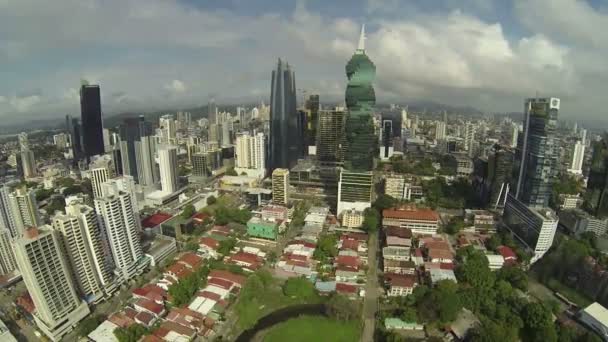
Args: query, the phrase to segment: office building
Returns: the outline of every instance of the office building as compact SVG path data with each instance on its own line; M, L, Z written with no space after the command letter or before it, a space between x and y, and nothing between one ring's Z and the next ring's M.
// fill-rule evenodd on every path
M77 118L73 118L67 114L66 119L69 125L69 131L72 150L72 158L75 165L82 157L83 152L82 145L82 138L81 134L82 128Z
M26 132L22 132L17 135L18 139L18 142L20 151L23 151L29 149L29 143L28 136Z
M512 175L514 156L513 151L504 146L496 144L493 147L488 156L488 173L487 178L484 182L484 188L485 194L483 197L487 199L492 207L499 205L503 207L507 193L511 190L512 184Z
M191 124L192 119L191 114L190 112L186 112L181 111L177 112L177 122L179 123L180 129L184 129L188 128Z
M24 149L21 153L21 160L22 164L23 174L26 179L36 177L37 175L37 167L34 154L32 150L28 149Z
M398 227L411 230L412 233L419 234L435 234L439 227L440 218L438 213L430 209L424 209L412 207L405 207L403 208L384 209L382 213L383 217L382 224L386 226Z
M587 189L584 197L585 199L584 205L586 210L593 215L602 218L608 217L608 133L604 133L601 140L593 143L593 152L588 176Z
M304 142L306 147L316 146L317 133L317 129L319 120L320 103L318 94L313 94L308 97L305 104L306 114L304 136Z
M124 281L127 281L143 270L144 255L141 248L140 235L141 230L139 214L130 194L120 190L116 187L104 187L104 196L95 199L95 210L100 218L99 222L102 230L105 234L111 254L113 262L116 268L115 273L121 276Z
M510 194L508 194L503 214L503 221L509 231L511 231L516 239L532 254L531 263L533 263L540 259L551 247L557 229L558 219L556 215L551 209L545 208L534 208L527 205Z
M14 274L12 273L18 271L13 249L12 244L13 238L12 238L10 230L5 228L0 228L0 274L1 276Z
M155 160L155 155L157 151L157 146L154 137L148 136L142 136L139 141L134 142L137 153L136 158L139 185L151 187L157 184L160 180L159 168L157 166Z
M339 216L346 210L352 210L363 211L371 206L373 199L373 176L372 172L362 173L364 172L350 172L343 169L340 174L340 179L338 185L338 192L337 215Z
M327 165L331 166L338 165L342 165L344 160L344 150L343 146L344 140L344 126L345 114L343 110L338 108L334 110L323 110L318 113L318 127L316 141L316 150L317 160L323 165Z
M139 174L138 170L141 166L137 165L138 157L141 153L140 147L142 137L146 137L151 135L151 128L145 121L144 117L141 116L137 118L128 118L124 120L119 129L120 135L120 150L123 174L133 176L136 182L139 182Z
M266 169L265 136L261 132L254 135L245 132L237 135L236 139L235 154L235 171L240 174L244 172L249 176L264 178Z
M159 164L160 174L161 188L163 192L167 193L171 193L176 192L179 188L179 182L177 172L178 165L177 164L177 150L175 146L165 146L158 149Z
M435 140L445 140L446 138L446 123L441 121L437 121L435 127Z
M173 116L168 114L160 117L159 121L159 125L161 132L161 142L164 144L174 144L176 139L176 123Z
M68 262L65 257L59 232L54 230L50 226L46 225L39 228L30 228L18 239L14 243L15 258L27 289L36 309L33 314L37 327L53 341L58 341L80 321L90 313L87 303L79 299Z
M384 161L388 161L392 157L394 153L394 148L393 143L394 145L393 126L393 121L389 119L382 119L381 139L380 150L379 149L380 159Z
M19 236L20 232L20 229L17 229L16 223L13 214L10 197L10 188L5 184L0 184L0 229L5 229L9 230L11 234L11 238L15 238Z
M584 158L585 149L585 145L580 141L577 141L574 146L570 170L569 168L568 172L569 172L576 175L582 175L582 169Z
M217 118L218 114L218 109L214 99L211 99L208 103L208 107L207 118L210 125L213 124L217 124L218 122Z
M80 91L81 111L81 128L82 146L85 158L89 158L95 155L99 155L104 154L103 129L100 92L100 87L97 85L82 84Z
M303 143L301 135L301 130L299 126L298 114L296 108L296 96L295 75L288 63L285 63L279 58L276 70L272 72L270 114L270 125L268 165L270 170L277 168L291 168L296 162L301 153Z
M61 133L53 135L53 142L56 147L60 150L62 150L66 149L69 145L69 135L68 135L64 133Z
M12 215L15 225L15 236L20 236L27 228L39 226L41 222L33 189L28 191L24 186L16 189L8 195Z
M365 53L365 35L364 26L362 28L358 47L346 66L346 73L348 80L345 97L348 113L345 126L345 159L344 166L347 170L364 172L371 171L374 167L374 158L377 154L377 137L374 130L372 114L375 103L375 93L372 84L375 74L375 65Z
M515 197L525 204L537 208L548 207L552 192L553 182L556 177L557 160L559 147L556 136L557 120L560 103L559 98L533 98L525 100L524 125L524 130L520 152L518 180Z
M582 233L590 232L594 234L598 237L605 235L608 230L608 219L606 218L599 219L582 210L574 208L563 210L559 211L559 220L560 226L564 228L572 235L579 237Z
M400 201L404 200L407 201L411 200L411 184L407 183L403 175L390 175L385 177L385 194L394 198Z
M109 179L115 176L114 172L115 170L113 164L112 159L110 155L104 155L100 156L94 156L93 159L89 165L90 176L93 193L94 197L102 196L101 185Z
M196 153L192 155L192 176L202 178L211 176L214 172L222 167L222 154L221 150L215 148L208 150L205 152Z
M103 246L103 235L98 223L97 216L93 208L83 204L82 199L72 199L71 203L66 206L66 213L55 215L52 219L53 229L60 232L63 240L63 244L71 271L80 294L88 302L95 302L102 299L106 295L105 290L112 282L112 275Z
M283 205L287 205L289 200L289 170L285 169L278 168L273 171L272 176L272 180L273 202L276 204Z

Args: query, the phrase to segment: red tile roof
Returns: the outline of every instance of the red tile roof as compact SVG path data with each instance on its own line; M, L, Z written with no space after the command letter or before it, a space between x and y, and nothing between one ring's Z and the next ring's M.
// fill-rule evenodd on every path
M221 288L228 290L233 286L233 283L230 281L222 279L216 278L212 278L208 280L208 284L210 285L214 285Z
M424 243L424 247L425 247L429 250L445 250L449 251L450 249L450 247L448 243L444 241L432 241Z
M196 331L192 329L170 321L164 321L160 326L157 331L156 335L163 338L171 331L172 331L183 336L194 337Z
M165 341L161 338L155 335L145 335L141 341L139 342L162 342Z
M111 314L108 318L109 321L115 324L120 327L125 328L126 328L130 326L136 322L131 318L126 315L122 312L118 312L118 313Z
M428 255L430 259L451 259L451 261L454 257L452 253L448 250L438 249L431 249L433 250L429 250Z
M206 246L214 250L216 250L219 248L220 244L221 243L217 240L213 238L209 237L203 237L199 240L199 244L202 245Z
M144 309L158 316L162 314L164 310L164 306L162 305L146 299L139 299L134 305L137 307Z
M296 261L300 261L304 262L308 260L308 258L307 257L303 255L299 255L291 253L287 253L289 254L285 254L284 257L289 260Z
M356 240L345 240L342 242L341 249L345 250L347 249L356 251L358 250L359 242Z
M194 253L189 252L184 254L179 258L178 262L184 264L193 269L196 269L201 266L203 261L202 257L201 257Z
M199 293L198 295L202 297L216 301L216 302L221 300L222 299L220 295L216 293L204 290L200 292Z
M499 246L497 249L498 253L502 255L505 261L510 260L517 260L517 256L515 252L509 247L507 246Z
M390 286L397 287L412 288L416 285L418 281L416 275L404 275L398 274L388 273L384 275L385 280Z
M308 248L316 248L316 244L311 242L299 240L294 240L289 242L288 241L287 245L301 245Z
M165 299L167 294L165 290L153 284L148 284L143 287L134 289L132 292L134 296L149 299L160 303Z
M384 228L384 232L386 236L396 236L401 238L408 239L412 238L412 232L410 229L406 228L390 226L388 226Z
M359 258L354 256L347 256L341 255L336 258L336 264L349 267L356 268L359 266Z
M230 257L229 260L234 263L234 262L238 262L247 264L251 267L257 267L261 266L262 259L256 255L254 254L243 252L238 252Z
M383 217L387 218L404 219L408 220L427 221L439 221L439 215L434 210L428 209L419 209L410 207L408 208L399 208L387 209L383 210Z
M147 326L150 326L153 321L155 317L151 314L147 312L143 311L141 312L140 312L135 316L135 320L138 322Z
M336 283L336 292L341 293L353 294L357 292L357 286L352 285L350 284L340 283Z
M32 299L28 292L27 292L22 295L18 296L16 300L16 304L22 308L27 312L30 314L33 314L35 310L35 304L34 304Z
M205 213L197 213L192 217L193 221L200 223L204 222L205 219L210 218L210 215L209 215Z
M220 279L224 279L232 282L242 287L246 281L247 277L223 270L213 270L208 274L208 279L216 278Z
M160 212L162 213L157 213L149 216L144 219L143 219L141 223L144 228L151 228L155 227L171 218L173 216L172 215L165 213Z
M358 233L353 232L349 233L345 233L341 235L340 240L345 240L352 239L365 242L369 239L368 238L367 234L363 233Z

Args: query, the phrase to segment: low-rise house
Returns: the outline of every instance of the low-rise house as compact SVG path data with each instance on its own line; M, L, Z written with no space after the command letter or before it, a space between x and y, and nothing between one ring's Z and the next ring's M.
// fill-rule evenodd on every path
M191 341L197 335L195 330L170 321L164 321L160 326L153 334L167 342L174 342Z
M189 253L184 253L176 262L182 264L192 270L196 270L200 267L201 267L203 263L203 259L201 257L194 253L188 252Z
M228 258L227 262L241 267L248 271L255 271L261 267L263 263L263 259L258 256L257 255L243 252L239 252L233 255Z
M412 261L407 261L389 260L385 260L383 269L384 273L407 274L414 274L416 269L416 264Z
M503 257L505 265L512 265L516 263L518 259L516 254L510 247L506 246L500 246L497 248L497 252Z
M412 258L412 262L413 260L416 266L420 266L424 264L424 260L422 251L420 248L416 248L414 251Z
M176 323L191 329L196 330L199 335L203 335L207 330L212 329L215 323L214 320L188 308L181 308L177 307L172 309L167 315L166 320Z
M430 262L437 263L453 263L454 259L454 256L451 251L442 249L430 249L428 252L428 258Z
M435 234L439 227L439 216L435 210L418 208L411 206L406 207L389 209L384 209L382 213L383 217L383 224L387 226L393 226L410 229L413 234Z
M233 283L235 287L242 288L244 285L246 281L247 277L227 271L223 270L213 270L208 274L207 279L209 280L213 279L213 278L225 280L229 281Z
M387 245L392 246L388 242L389 237L391 238L390 240L394 243L398 243L398 245L407 247L411 247L411 240L413 235L411 230L407 228L398 227L392 226L386 226L384 229L385 236L387 237Z
M163 274L164 278L170 282L171 284L175 283L193 273L191 268L182 263L176 262L165 270ZM157 285L162 288L164 288L160 281Z
M162 305L164 304L164 301L167 297L167 292L163 289L156 285L152 284L148 284L142 287L134 289L132 292L134 298L150 300Z
M386 294L391 297L394 296L406 296L412 294L414 289L418 284L418 280L416 275L408 275L388 273L384 275L385 282L389 288Z
M499 254L486 254L486 258L488 259L489 267L492 270L496 270L502 268L505 262L504 258Z
M453 270L449 269L439 268L433 268L428 271L429 273L432 284L435 284L440 281L445 280L450 280L456 282L457 282L457 279L455 275Z
M382 249L382 255L385 260L390 260L407 261L411 260L411 250L409 247L393 246L387 246Z
M384 324L387 330L423 330L424 326L419 324L415 322L406 322L402 320L399 318L387 318L384 320Z
M272 240L276 240L279 232L279 225L276 220L264 220L262 217L254 216L247 223L247 234L252 237L265 239Z
M146 311L141 311L136 315L134 319L136 323L140 324L146 327L151 327L157 320L159 318Z
M221 257L218 251L218 250L220 246L220 242L217 240L211 237L202 237L199 241L199 250L198 248L199 253L200 253L206 257L217 258Z
M155 302L147 299L140 299L133 303L133 308L139 312L147 312L152 315L156 317L162 317L165 313L165 309L164 305Z
M320 294L328 294L336 291L336 285L337 285L335 281L321 281L317 280L315 284L315 287Z
M344 295L348 297L356 297L358 293L359 288L356 286L351 284L341 283L336 283L336 292L342 295Z
M360 273L359 274L358 268L353 268L345 266L338 266L337 268L336 266L335 277L337 282L356 282L359 277Z

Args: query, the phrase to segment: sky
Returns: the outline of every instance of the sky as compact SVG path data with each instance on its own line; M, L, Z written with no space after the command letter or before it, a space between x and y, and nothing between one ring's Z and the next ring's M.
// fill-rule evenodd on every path
M343 100L346 80L343 68L355 49L361 24L366 24L366 51L377 67L375 85L378 103L428 100L455 106L472 106L488 112L522 112L524 98L538 95L560 97L562 101L561 117L572 120L608 119L604 111L608 77L608 34L608 7L607 2L584 0L309 0L58 0L0 0L0 123L19 123L39 119L61 118L66 114L79 115L79 89L81 80L100 84L104 114L199 106L213 98L220 104L269 101L271 71L279 58L287 60L295 71L299 96L319 92L322 102Z

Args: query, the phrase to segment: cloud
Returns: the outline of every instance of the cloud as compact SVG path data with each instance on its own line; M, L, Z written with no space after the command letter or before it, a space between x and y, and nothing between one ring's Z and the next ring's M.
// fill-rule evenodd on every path
M176 79L167 84L163 87L169 92L173 94L179 94L183 93L187 90L186 85L181 81Z
M262 100L268 103L271 71L279 57L287 59L295 70L297 88L320 93L322 101L342 101L346 82L344 66L354 51L361 22L345 12L333 17L321 8L309 8L301 1L289 13L279 7L255 14L242 13L237 10L198 8L179 1L147 0L59 0L43 5L34 0L0 2L0 30L8 44L0 49L0 61L9 60L16 71L3 78L0 90L6 100L0 99L0 117L13 119L10 114L20 112L19 119L27 120L27 115L55 115L78 112L78 81L83 78L101 86L104 113L202 105L207 102L206 94L215 94L218 102ZM537 93L563 97L564 112L573 107L585 115L600 117L608 71L604 58L608 48L608 37L597 32L597 28L608 27L607 17L582 1L552 0L514 0L512 20L499 21L479 14L495 5L479 0L469 0L459 4L460 10L450 1L440 2L441 10L411 11L403 15L404 3L392 0L361 0L364 13L375 13L368 23L367 52L377 67L375 85L379 102L430 100L449 104L476 106L488 111L519 111L524 98ZM29 89L33 83L42 90L39 94L16 93L15 89ZM508 27L513 21L522 27Z

